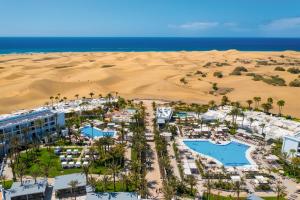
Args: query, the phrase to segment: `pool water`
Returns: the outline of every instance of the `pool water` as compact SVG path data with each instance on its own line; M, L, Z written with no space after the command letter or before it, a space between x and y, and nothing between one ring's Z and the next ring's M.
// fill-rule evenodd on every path
M187 117L187 113L185 112L177 112L176 115L176 117L182 118L186 118Z
M250 147L247 145L243 144L233 141L225 145L215 144L205 140L203 141L195 141L187 140L182 142L191 149L201 154L209 156L217 160L223 164L225 166L230 166L232 167L237 166L252 165L246 157L246 152Z
M93 128L90 126L86 126L81 129L81 133L85 135L85 136L92 137L93 135L93 138L98 137L110 136L111 137L115 136L115 131L103 131L97 128L93 127Z

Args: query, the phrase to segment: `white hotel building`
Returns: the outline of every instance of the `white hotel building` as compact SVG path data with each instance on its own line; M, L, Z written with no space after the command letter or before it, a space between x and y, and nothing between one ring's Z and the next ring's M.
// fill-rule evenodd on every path
M283 139L282 152L284 152L288 154L289 156L293 156L292 155L290 155L292 149L296 150L295 151L295 155L294 156L300 156L300 132L296 133L295 135L291 136L284 136Z
M15 136L19 137L21 145L24 138L24 132L27 131L27 138L29 141L33 138L36 138L41 141L44 137L46 135L55 133L57 128L65 127L65 118L63 112L57 112L49 109L41 108L33 110L20 112L12 114L4 115L0 115L0 144L3 144L0 148L0 155L2 156L8 152L9 148L10 140Z

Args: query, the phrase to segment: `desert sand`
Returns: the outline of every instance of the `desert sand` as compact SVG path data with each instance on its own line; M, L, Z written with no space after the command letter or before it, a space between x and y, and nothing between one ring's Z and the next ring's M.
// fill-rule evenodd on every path
M284 79L287 84L299 76L296 74L292 74L286 71L274 71L274 67L281 66L287 69L291 67L300 67L300 52L287 51L283 52L241 52L234 50L227 51L179 52L121 52L77 53L52 53L30 54L18 54L0 55L0 113L7 113L21 109L26 109L50 102L49 96L55 96L59 93L69 99L74 99L75 93L89 98L89 92L105 95L110 92L118 92L122 97L131 98L162 99L169 100L182 100L188 102L206 103L211 100L220 101L223 95L218 92L211 94L212 83L217 83L220 91L230 91L226 94L232 101L239 101L244 104L247 99L251 99L255 96L260 96L264 103L269 96L273 98L275 103L273 112L277 112L276 100L283 99L286 103L282 113L300 117L300 88L285 86L275 86L259 81L255 81L244 73L240 76L229 75L236 66L244 66L250 72L265 76L278 75ZM212 74L216 71L223 72L224 78L217 78ZM269 64L258 64L258 62L266 62ZM200 71L207 75L203 78ZM186 83L182 82L183 77Z

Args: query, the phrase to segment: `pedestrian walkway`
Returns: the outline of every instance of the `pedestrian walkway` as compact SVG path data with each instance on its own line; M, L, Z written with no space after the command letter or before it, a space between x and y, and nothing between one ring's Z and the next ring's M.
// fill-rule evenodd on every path
M151 168L148 172L146 176L146 178L148 182L148 189L150 196L151 199L165 199L163 198L162 189L162 181L159 167L157 154L155 146L155 143L151 141L148 141L148 146L149 144L151 151L152 149L152 163ZM152 101L146 100L144 100L143 103L146 109L146 114L147 112L146 119L147 123L146 127L150 133L154 134L153 131L153 119L155 118L152 106Z
M167 148L170 158L170 163L173 169L173 172L175 176L176 177L180 180L181 180L180 171L179 173L178 165L176 160L175 153L173 147L174 142L172 141L171 141Z

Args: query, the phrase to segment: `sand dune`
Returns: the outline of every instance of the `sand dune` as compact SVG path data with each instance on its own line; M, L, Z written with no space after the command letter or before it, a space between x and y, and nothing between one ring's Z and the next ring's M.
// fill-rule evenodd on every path
M87 97L90 92L105 94L109 92L117 92L121 95L128 98L152 98L204 103L210 100L220 101L222 94L210 94L212 83L217 83L220 91L227 90L232 91L226 94L230 99L244 103L247 99L251 99L255 96L261 96L264 102L269 96L276 100L283 99L287 102L283 113L300 117L300 88L285 86L273 86L260 81L253 81L251 77L244 74L240 76L229 75L236 66L245 66L249 72L258 74L268 77L276 74L285 79L286 83L298 78L298 74L292 74L286 71L274 71L274 67L281 66L287 69L291 67L300 67L300 53L291 51L281 52L241 52L234 50L229 51L185 52L153 52L131 53L118 52L94 53L60 53L4 55L0 55L0 113L5 113L20 109L33 107L48 101L50 96L54 96L58 93L71 99L76 93ZM219 78L212 76L215 71L221 71L225 77ZM267 62L267 65L257 63L260 61ZM203 78L199 71L207 74ZM179 80L184 79L186 84Z

